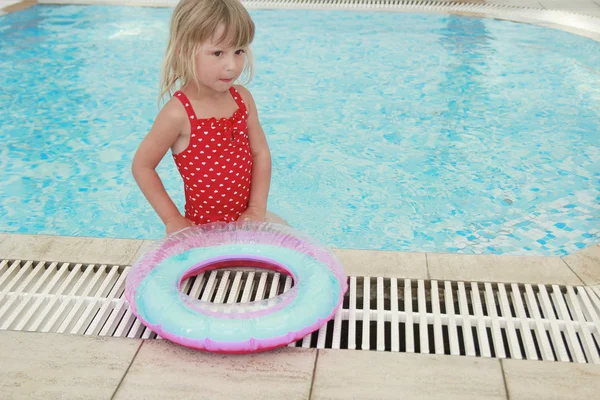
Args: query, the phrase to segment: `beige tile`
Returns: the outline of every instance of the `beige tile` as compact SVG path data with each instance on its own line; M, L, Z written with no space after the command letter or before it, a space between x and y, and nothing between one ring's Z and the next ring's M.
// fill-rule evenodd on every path
M484 2L487 4L512 6L523 7L538 9L543 9L538 0L488 0Z
M8 234L0 233L0 243L4 241L8 236Z
M206 353L182 347L163 340L145 341L114 399L170 399L191 398L214 399L278 399L308 399L316 354L315 349L299 349L285 348L270 352L247 355L222 355Z
M133 255L131 259L131 260L127 263L132 264L142 256L145 252L149 250L151 246L155 244L158 241L148 240L143 240L137 252Z
M451 399L506 399L501 368L498 360L469 357L460 357L367 351L337 350L319 350L313 390L312 400L337 399L412 399L432 399L436 398Z
M539 0L540 3L544 8L549 9L560 10L580 14L596 17L600 17L600 3L596 1L592 0L571 0L567 1L563 0Z
M543 7L547 9L562 10L585 14L588 11L600 8L593 0L567 0L569 1L561 0L538 0Z
M532 257L510 256L478 255L465 255L434 253L427 253L428 268L431 279L500 282L523 283L563 284L576 285L583 284L579 279L559 257Z
M583 281L587 285L593 285L600 284L600 245L593 245L584 249L563 258L563 259L567 264Z
M89 337L43 333L35 333L0 331L0 398L5 399L109 399L116 389L141 343L139 340L111 338Z
M27 259L53 261L117 264L127 264L142 245L143 240L117 239L89 238L36 235L11 235L0 243L0 257L15 259Z
M0 14L14 12L22 10L35 5L37 1L33 0L29 0L19 1L18 0L12 1L9 0L8 2L0 2ZM5 3L11 3L8 5Z
M600 365L590 364L513 360L503 360L502 363L508 391L511 400L539 399L550 400L592 399L597 398L600 392Z
M343 264L346 274L354 276L373 276L427 279L427 270L425 253L409 253L386 251L356 250L338 249L334 249L334 253L339 257Z

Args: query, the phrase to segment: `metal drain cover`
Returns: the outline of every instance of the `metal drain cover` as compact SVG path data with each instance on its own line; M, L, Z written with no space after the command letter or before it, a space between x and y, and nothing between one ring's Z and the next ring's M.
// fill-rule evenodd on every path
M334 319L318 331L289 346L343 349L354 349L418 353L426 353L587 363L600 363L600 287L488 283L401 279L376 277L349 277L349 290L343 304ZM0 329L153 339L158 337L133 316L123 296L129 266L78 264L38 261L0 260ZM207 301L232 303L253 301L276 296L290 289L292 278L279 273L243 270L216 270L187 279L182 289L187 295Z

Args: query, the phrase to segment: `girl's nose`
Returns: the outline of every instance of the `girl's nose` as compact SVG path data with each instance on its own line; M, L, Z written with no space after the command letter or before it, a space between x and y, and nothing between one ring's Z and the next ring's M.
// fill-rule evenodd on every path
M235 61L233 57L227 57L226 66L226 70L229 71L234 70L235 68Z

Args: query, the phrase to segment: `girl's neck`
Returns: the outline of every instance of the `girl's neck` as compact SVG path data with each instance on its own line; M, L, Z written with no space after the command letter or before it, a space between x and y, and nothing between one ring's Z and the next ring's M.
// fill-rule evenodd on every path
M203 85L197 85L193 82L188 82L181 90L197 98L210 100L213 99L215 100L223 97L223 95L227 95L229 91L225 92L219 92L212 89Z

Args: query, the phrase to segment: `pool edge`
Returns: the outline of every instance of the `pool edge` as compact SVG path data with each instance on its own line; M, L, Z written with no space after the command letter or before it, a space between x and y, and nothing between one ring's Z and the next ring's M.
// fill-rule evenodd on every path
M481 4L457 1L456 2L400 0L340 0L333 2L326 0L250 0L242 2L249 9L302 9L325 10L371 11L406 12L417 12L451 14L483 18L492 18L537 25L565 31L595 40L600 42L600 18L585 13L585 9L580 12L575 5L576 11L555 9L533 8L519 5L516 0L514 4L501 4L487 3ZM61 5L71 4L90 5L113 5L159 7L174 7L178 0L38 0L36 4Z
M528 284L585 285L591 286L600 284L600 244L594 244L564 257L495 255L471 255L447 253L386 251L351 249L332 249L344 265L346 274L352 276L366 276L409 279L494 282ZM149 240L82 237L20 234L5 233L0 236L0 258L10 260L28 260L94 264L131 265L155 241Z

